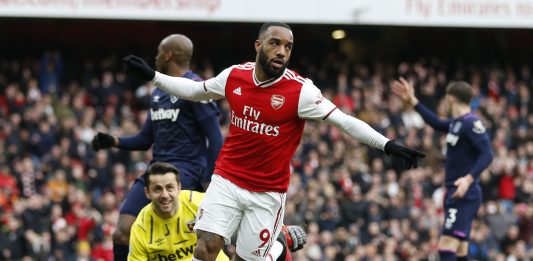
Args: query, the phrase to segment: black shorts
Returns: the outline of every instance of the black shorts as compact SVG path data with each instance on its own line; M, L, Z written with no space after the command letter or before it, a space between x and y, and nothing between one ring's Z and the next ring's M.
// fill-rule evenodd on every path
M472 223L482 202L482 196L480 187L476 184L472 184L468 191L463 198L458 199L454 199L450 196L456 191L456 187L447 187L446 193L444 201L445 217L442 230L442 234L454 237L463 240L469 240Z

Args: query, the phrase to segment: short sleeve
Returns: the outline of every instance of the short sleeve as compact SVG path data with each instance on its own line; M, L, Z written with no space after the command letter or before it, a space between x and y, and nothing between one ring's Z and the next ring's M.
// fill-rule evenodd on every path
M336 108L336 107L332 102L325 98L323 96L320 90L315 86L311 80L306 79L302 87L299 100L298 109L298 114L300 118L306 119L323 120L327 118Z
M196 208L197 210L199 206L204 197L205 193L202 193L193 191L192 193L193 193L192 197L191 202Z
M235 66L230 66L232 67L227 68L220 73L215 77L207 80L204 83L204 88L209 92L215 93L222 96L225 96L225 88L229 75L234 67Z
M130 239L130 243L128 256L128 260L135 261L143 261L148 259L148 257L146 249L143 241L144 237L142 233L142 228L138 222L135 222L132 227L131 232Z
M205 193L195 191L187 190L182 190L180 193L180 201L181 203L192 211L196 213L202 200L203 200Z

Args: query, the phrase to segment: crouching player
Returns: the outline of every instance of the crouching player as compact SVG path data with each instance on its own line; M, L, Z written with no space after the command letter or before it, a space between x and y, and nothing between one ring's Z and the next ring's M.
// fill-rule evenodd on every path
M202 216L202 212L198 213L198 207L205 193L180 189L179 174L178 169L168 163L156 162L151 165L144 177L145 185L145 194L151 202L141 210L131 229L130 246L128 260L159 260L164 261L191 260L198 238L193 230L197 214ZM269 254L269 260L287 261L291 259L289 251L296 251L302 248L306 242L306 233L300 226L285 226ZM222 250L216 260L229 260Z

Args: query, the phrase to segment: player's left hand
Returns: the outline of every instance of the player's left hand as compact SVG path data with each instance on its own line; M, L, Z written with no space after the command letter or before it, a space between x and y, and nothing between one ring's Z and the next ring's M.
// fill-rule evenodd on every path
M155 76L155 72L142 58L132 55L128 55L122 59L122 63L124 64L126 69L126 73L128 73L132 72L139 77L144 80L149 81L153 80Z
M290 225L284 227L285 232L290 238L292 242L288 243L288 246L291 252L294 252L299 250L303 248L306 243L306 238L307 236L305 230L300 226L294 225Z
M454 184L457 188L455 192L452 194L452 198L458 199L463 197L469 188L470 184L474 181L473 177L469 174L467 174L467 175L458 179L454 182Z
M403 146L396 143L392 140L389 140L385 145L384 151L385 151L387 155L391 155L402 158L405 162L404 167L405 169L409 169L412 167L417 168L418 164L417 162L418 158L424 158L425 154L417 150L406 147Z

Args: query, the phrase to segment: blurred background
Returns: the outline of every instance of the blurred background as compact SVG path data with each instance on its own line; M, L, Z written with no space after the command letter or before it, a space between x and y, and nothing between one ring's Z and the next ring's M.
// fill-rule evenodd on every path
M134 179L146 170L152 152L127 152L116 149L94 152L89 143L99 130L119 136L132 135L140 129L148 112L151 86L125 74L119 60L128 53L142 56L152 65L160 40L171 33L183 33L194 41L193 70L206 78L212 77L228 66L256 59L253 44L261 24L271 20L287 22L293 29L295 41L290 68L310 79L342 110L368 123L386 136L423 151L428 155L417 169L402 172L401 163L393 161L383 153L354 141L334 127L308 121L299 149L293 159L293 170L286 208L285 224L306 224L308 242L304 249L293 254L294 260L438 260L437 243L442 216L445 136L426 126L419 115L403 105L390 91L390 83L402 75L413 82L420 100L443 118L447 117L442 101L446 85L453 80L465 80L473 85L476 96L471 105L488 128L495 154L494 162L481 176L484 202L473 225L470 249L470 260L533 260L533 70L533 0L471 0L467 1L439 0L268 1L242 0L43 0L27 1L3 0L0 6L0 260L112 260L112 234L118 217L118 207ZM220 123L225 135L228 127L228 104L220 100Z

